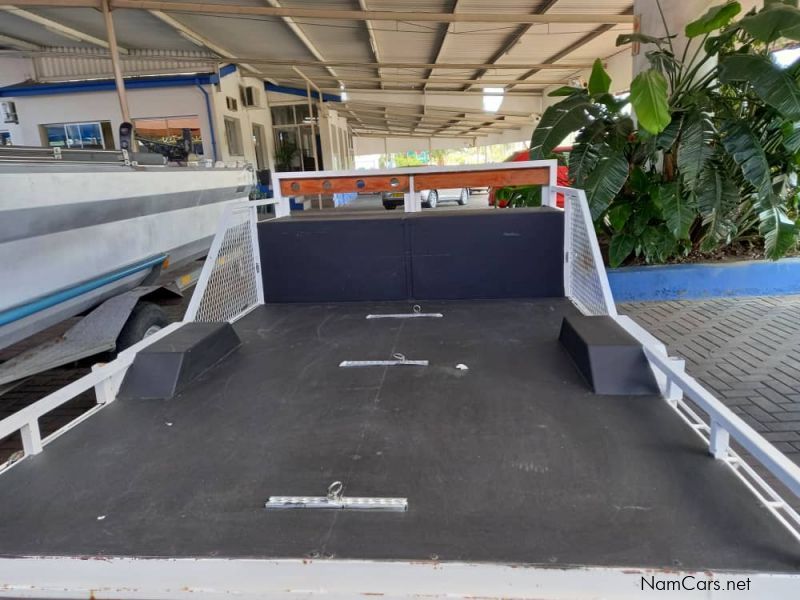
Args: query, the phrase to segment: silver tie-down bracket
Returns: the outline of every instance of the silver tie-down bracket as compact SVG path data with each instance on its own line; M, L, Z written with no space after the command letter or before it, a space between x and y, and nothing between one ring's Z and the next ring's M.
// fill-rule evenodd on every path
M429 366L429 360L410 360L400 353L395 353L392 360L348 360L342 361L338 366L342 368L355 367L388 366Z
M371 314L367 314L366 319L398 319L421 318L443 318L443 313L423 313L420 304L415 304L412 309L412 313Z
M404 512L408 510L408 503L407 498L371 497L346 497L342 496L343 486L342 481L335 481L328 487L327 496L270 496L265 505L266 510L324 509L329 510L358 510Z

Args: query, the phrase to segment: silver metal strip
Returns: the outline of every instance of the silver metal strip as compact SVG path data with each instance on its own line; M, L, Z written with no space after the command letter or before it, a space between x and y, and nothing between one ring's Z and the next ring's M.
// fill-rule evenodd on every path
M264 507L269 510L286 510L309 509L336 510L354 510L404 512L408 510L408 502L406 498L377 497L346 497L342 496L343 484L339 481L335 481L329 486L327 496L270 496Z
M423 313L419 304L414 305L411 313L401 313L379 314L368 314L365 319L397 319L420 318L443 318L443 313Z
M355 367L388 366L429 366L429 360L407 360L403 354L397 353L393 355L394 360L348 360L342 361L339 365L340 368Z

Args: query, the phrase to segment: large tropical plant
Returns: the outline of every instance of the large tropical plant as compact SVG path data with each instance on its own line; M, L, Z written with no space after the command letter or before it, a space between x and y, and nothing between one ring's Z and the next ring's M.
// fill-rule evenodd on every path
M573 184L586 190L595 224L609 241L609 262L613 267L636 255L650 262L661 262L694 249L709 250L725 245L756 228L769 258L779 258L797 243L798 227L793 218L796 174L800 160L800 64L784 69L772 61L772 52L787 39L800 41L800 12L796 1L766 1L764 8L734 21L742 7L735 0L716 6L684 29L688 42L678 57L668 28L663 38L638 33L620 36L617 45L638 42L654 48L646 53L650 67L632 80L629 98L622 100L610 94L611 80L599 60L595 62L587 88L563 87L552 93L565 99L547 108L531 139L531 159L546 158L568 135L578 132L568 165ZM623 110L629 100L635 113L636 123Z

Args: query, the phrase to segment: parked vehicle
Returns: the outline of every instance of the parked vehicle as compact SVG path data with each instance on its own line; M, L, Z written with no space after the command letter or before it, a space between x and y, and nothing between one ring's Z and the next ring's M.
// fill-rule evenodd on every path
M559 165L557 168L557 184L563 186L570 186L569 173L568 167L559 160ZM522 162L530 160L529 149L524 149L513 154L503 162ZM490 206L495 206L496 202L499 208L505 208L508 202L504 200L497 202L495 196L497 191L493 188L489 188L489 195L488 202ZM558 155L568 156L568 154L571 150L573 146L563 146L555 149L553 152ZM562 194L557 194L556 202L559 208L563 208L564 204L564 199Z
M435 208L441 201L455 201L459 205L466 205L469 199L470 190L467 188L454 188L450 189L430 190L422 190L419 192L423 208ZM388 210L392 210L404 204L404 193L400 192L382 192L382 205Z

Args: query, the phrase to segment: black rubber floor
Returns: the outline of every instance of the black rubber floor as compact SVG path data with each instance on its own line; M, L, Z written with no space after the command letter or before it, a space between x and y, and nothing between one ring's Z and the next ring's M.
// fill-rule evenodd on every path
M0 477L0 554L268 557L333 556L343 558L464 560L559 565L607 565L781 571L800 571L800 547L722 464L708 457L698 439L659 398L598 397L590 393L557 341L561 317L574 309L565 300L426 303L423 309L444 311L443 320L365 320L367 312L410 311L409 305L272 305L257 310L236 324L244 346L172 401L118 401L56 440L41 453ZM262 505L269 495L321 495L336 478L345 482L345 495L409 497L409 513L267 512ZM432 361L429 367L339 369L340 360L387 359L395 352Z

